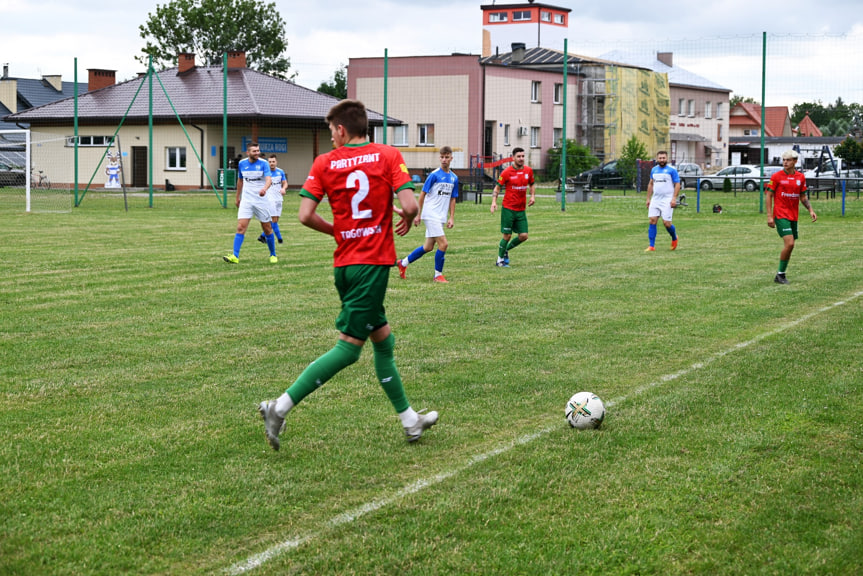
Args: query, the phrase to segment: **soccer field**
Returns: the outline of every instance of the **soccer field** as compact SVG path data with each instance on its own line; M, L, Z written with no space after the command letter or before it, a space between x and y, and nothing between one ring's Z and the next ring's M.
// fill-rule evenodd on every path
M256 404L279 395L309 362L334 345L338 298L332 280L332 240L297 224L295 192L285 202L278 264L270 265L253 222L237 266L224 264L236 227L236 209L222 209L212 194L157 197L153 209L137 198L126 213L122 196L91 195L70 213L23 214L23 204L0 195L0 227L3 239L0 322L0 574L424 574L799 574L854 575L863 573L863 272L863 205L852 199L843 218L839 200L812 200L819 222L802 220L785 287L773 283L782 241L758 211L758 195L713 193L674 214L681 246L673 253L661 228L655 253L647 254L647 218L643 194L605 195L602 202L568 204L565 212L548 196L529 209L530 239L511 253L512 268L494 267L500 220L484 204L458 203L445 270L449 285L432 284L433 254L411 264L403 281L393 269L386 309L396 337L396 359L413 407L440 411L440 422L415 444L407 444L400 423L374 376L371 349L291 412L278 454L268 447ZM564 420L565 401L579 390L593 391L607 403L606 420L598 431L575 431ZM401 257L423 242L422 227L395 241Z

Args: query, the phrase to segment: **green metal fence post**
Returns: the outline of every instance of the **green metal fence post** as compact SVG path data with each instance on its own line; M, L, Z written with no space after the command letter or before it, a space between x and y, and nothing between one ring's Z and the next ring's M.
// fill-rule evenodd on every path
M565 212L566 206L567 156L567 100L568 56L568 39L564 39L563 72L563 117L561 151L561 168L560 172L561 186L561 210Z
M766 52L767 34L763 31L762 52L762 84L761 107L760 151L760 174L759 213L764 213L764 170L766 111L765 105L766 95Z

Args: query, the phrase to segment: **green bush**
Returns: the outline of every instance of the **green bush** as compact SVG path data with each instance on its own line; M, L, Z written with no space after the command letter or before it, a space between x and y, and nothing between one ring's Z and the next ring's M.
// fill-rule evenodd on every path
M596 166L599 162L598 158L592 155L589 147L577 144L574 139L567 139L566 158L567 177L573 177L584 171ZM561 156L562 148L551 148L547 152L546 174L548 178L556 180L560 178Z
M622 178L624 187L630 187L634 183L637 170L637 160L646 160L649 158L647 148L636 136L632 136L623 147L621 155L618 159L617 168Z
M730 178L726 177L723 182L723 192L731 192L732 190L732 184Z

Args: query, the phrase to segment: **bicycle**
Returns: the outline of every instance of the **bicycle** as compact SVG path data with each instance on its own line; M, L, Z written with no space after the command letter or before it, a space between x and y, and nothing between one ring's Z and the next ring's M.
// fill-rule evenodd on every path
M50 189L51 185L50 181L47 177L42 170L33 170L33 172L31 175L31 186L41 189Z

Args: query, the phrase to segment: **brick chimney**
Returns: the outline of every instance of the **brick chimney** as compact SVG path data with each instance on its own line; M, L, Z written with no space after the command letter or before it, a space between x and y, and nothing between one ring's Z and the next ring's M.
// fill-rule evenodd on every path
M88 77L88 91L91 91L115 85L116 81L115 76L116 70L92 69L88 69L89 76Z
M673 67L673 52L657 52L657 60L670 67Z
M178 74L182 74L190 70L194 69L196 65L195 60L195 53L179 53L178 56Z
M246 57L246 53L243 51L229 51L227 54L227 65L228 69L243 68L247 67Z

